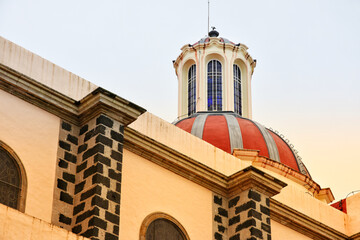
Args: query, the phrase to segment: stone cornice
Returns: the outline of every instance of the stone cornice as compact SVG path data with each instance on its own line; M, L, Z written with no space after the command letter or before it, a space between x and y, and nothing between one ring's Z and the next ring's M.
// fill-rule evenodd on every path
M98 88L79 101L77 101L58 92L40 83L35 80L24 75L0 63L0 89L1 89L26 101L69 122L79 126L91 118L101 113L108 115L116 120L120 121L122 124L127 125L133 121L146 110L112 93L101 88Z
M169 170L212 191L218 194L229 197L241 191L252 188L269 196L272 196L280 192L280 191L286 184L272 177L258 169L252 166L244 169L230 176L227 176L203 164L198 162L191 158L173 149L150 138L131 128L126 127L124 131L124 148Z
M360 240L360 231L359 233L353 235L348 239L351 240Z
M281 189L288 185L287 184L275 178L252 166L249 167L234 174L229 177L229 183L228 192L230 196L235 195L243 191L250 189L254 189L264 194L269 197L271 197L279 193L280 193Z
M349 238L347 235L332 228L299 212L298 211L283 204L278 201L271 199L270 204L270 215L271 219L300 233L304 235L313 239L322 240L331 240L335 239L339 240L354 239L358 238Z
M127 125L136 120L138 116L145 112L146 110L116 95L102 88L98 88L82 99L79 104L79 110L78 112L79 116L80 124L86 122L101 113L103 113L125 125Z
M333 202L334 198L330 188L322 188L314 181L309 177L281 163L265 157L259 155L259 151L255 150L234 149L233 155L237 157L242 160L251 161L253 166L257 166L268 169L272 171L288 178L295 182L296 182L303 186L317 198L317 199L326 201L328 203Z
M0 63L0 89L1 89L22 99L25 101L30 103L64 119L72 123L77 123L77 116L78 106L76 105L76 101L58 92L53 90L38 82Z
M253 73L255 66L256 68L256 60L253 59L247 51L248 47L244 44L234 45L231 43L224 43L220 42L220 38L212 37L214 38L210 38L210 41L205 43L201 43L194 45L189 44L182 47L181 50L182 51L175 61L173 63L175 70L178 67L180 62L188 52L195 51L205 50L207 47L211 46L215 46L222 49L223 50L228 49L234 51L240 51L244 54L245 58L249 63L251 67Z

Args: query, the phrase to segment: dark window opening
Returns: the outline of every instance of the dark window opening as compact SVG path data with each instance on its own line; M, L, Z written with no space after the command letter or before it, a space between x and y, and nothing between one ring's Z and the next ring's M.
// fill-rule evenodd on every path
M189 69L188 74L188 114L189 116L196 112L196 65L192 65Z
M211 111L221 111L222 109L222 67L220 62L216 60L211 60L208 64L207 68L208 76L207 74L208 94L208 110Z
M170 221L166 219L160 218L161 219L157 219L152 222L151 223L147 229L146 234L146 240L185 240L184 234L182 232L177 225Z

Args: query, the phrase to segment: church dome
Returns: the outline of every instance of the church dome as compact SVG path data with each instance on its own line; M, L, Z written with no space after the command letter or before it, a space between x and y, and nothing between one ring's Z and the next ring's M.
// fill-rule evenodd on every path
M241 149L258 150L260 155L281 163L294 170L310 177L310 175L306 168L292 148L283 138L273 131L250 119L244 118L233 112L199 112L190 116L175 123L175 125L184 130L227 152L231 154L234 149Z

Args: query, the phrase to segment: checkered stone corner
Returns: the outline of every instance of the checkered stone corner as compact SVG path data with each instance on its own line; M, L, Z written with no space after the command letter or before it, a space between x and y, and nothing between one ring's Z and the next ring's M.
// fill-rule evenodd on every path
M228 203L227 199L221 195L213 194L213 239L218 240L227 240L228 220L228 206L227 208Z
M74 199L75 177L75 172L77 164L78 139L79 131L78 127L64 121L61 121L60 125L56 167L54 197L53 206L52 223L58 226L60 226L68 230L71 230L72 222L72 211Z
M82 126L79 131L78 164L76 168L76 174L74 194L73 223L72 232L94 239L118 239L119 231L120 212L122 161L123 132L124 128L120 123L104 115L100 115Z
M92 239L117 240L119 233L121 186L122 171L123 137L124 128L122 124L114 120L103 114L101 114L80 127L61 121L60 128L57 159L56 178L53 207L52 222L56 225L64 228L75 233Z
M248 240L265 239L270 240L271 238L270 222L269 197L266 196L252 189L243 192L236 196L233 196L229 201L229 240Z

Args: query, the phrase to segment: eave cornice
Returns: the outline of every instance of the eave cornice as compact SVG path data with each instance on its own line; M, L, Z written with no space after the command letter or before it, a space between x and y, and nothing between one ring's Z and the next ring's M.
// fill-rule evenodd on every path
M259 155L259 151L255 150L234 149L233 155L238 158L247 161L251 161L253 166L258 166L272 171L288 178L298 183L303 186L317 198L321 200L325 200L328 203L332 202L335 199L330 188L321 188L319 184L318 184L313 180L309 177L281 163L265 157Z
M0 89L1 89L26 101L44 110L57 116L62 119L74 124L80 126L91 118L102 113L110 116L116 120L120 121L122 124L127 125L133 121L146 110L102 88L98 88L79 101L75 101L75 100L43 84L2 64L0 64Z
M330 227L301 213L294 209L273 199L270 199L270 215L271 219L300 233L310 238L318 240L331 240L335 239L339 240L356 239L354 235L351 239L345 234Z

